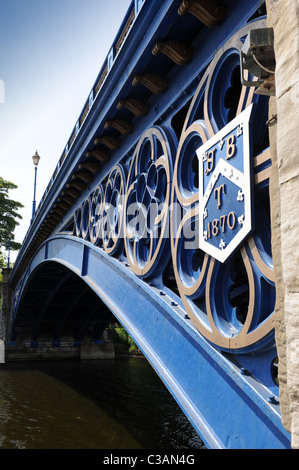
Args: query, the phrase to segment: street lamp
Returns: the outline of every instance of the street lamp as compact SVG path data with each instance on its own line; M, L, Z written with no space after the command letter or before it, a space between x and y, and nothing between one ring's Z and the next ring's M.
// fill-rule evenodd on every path
M36 200L35 202L36 194L36 184L37 172L37 168L40 158L37 151L36 151L32 158L35 168L34 186L34 192L32 208L32 217L31 222L32 224L35 212Z
M10 231L8 234L9 241L8 250L8 262L7 266L9 269L10 265L10 254L11 240L13 236L13 235Z

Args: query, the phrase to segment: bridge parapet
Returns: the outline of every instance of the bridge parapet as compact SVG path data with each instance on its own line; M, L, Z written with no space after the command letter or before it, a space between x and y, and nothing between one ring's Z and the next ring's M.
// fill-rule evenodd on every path
M160 93L164 92L167 81L164 76L174 72L179 64L186 63L184 45L192 42L204 26L210 27L223 19L224 11L212 2L199 10L196 18L194 10L186 7L182 1L180 6L171 0L161 3L157 1L133 0L130 6L117 35L97 78L39 204L34 221L27 233L11 281L15 285L15 273L21 273L40 244L49 236L94 177L94 173L100 171L102 178L111 169L111 160L116 161L134 145L140 135L140 127L124 142L124 135L140 117L146 117L142 123L142 128L148 127L156 121L163 120L163 114L171 105L165 93L162 101ZM167 48L161 47L161 40L170 30L175 38ZM184 41L180 40L182 29L184 33ZM169 58L161 61L161 55ZM151 95L159 93L156 99ZM130 62L130 70L125 66ZM135 43L140 44L136 51ZM158 58L153 62L154 54ZM131 70L136 70L132 77ZM177 98L172 96L171 102Z

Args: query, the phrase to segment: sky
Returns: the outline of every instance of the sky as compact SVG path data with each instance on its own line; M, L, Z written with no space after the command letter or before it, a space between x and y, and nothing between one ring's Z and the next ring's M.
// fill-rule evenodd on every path
M37 169L36 207L45 190L103 64L132 0L0 0L0 177L17 184L18 188L10 191L9 198L21 202L25 207L18 211L23 218L14 233L15 241L22 243L30 224L32 208L34 181L34 168L32 157L37 149L41 158ZM14 262L17 253L12 251L10 261Z

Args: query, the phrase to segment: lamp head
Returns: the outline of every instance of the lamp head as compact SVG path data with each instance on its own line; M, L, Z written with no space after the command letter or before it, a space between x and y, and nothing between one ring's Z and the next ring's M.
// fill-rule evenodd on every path
M37 166L39 162L40 158L40 156L39 156L37 151L36 151L32 158L34 165Z

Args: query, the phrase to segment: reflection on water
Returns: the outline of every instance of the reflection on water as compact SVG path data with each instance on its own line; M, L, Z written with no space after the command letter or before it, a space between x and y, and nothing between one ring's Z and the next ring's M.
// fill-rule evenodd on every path
M35 363L8 363L0 366L0 449L139 449L196 449L204 447L200 439L176 403L155 372L145 359L121 359L112 360L39 362Z

